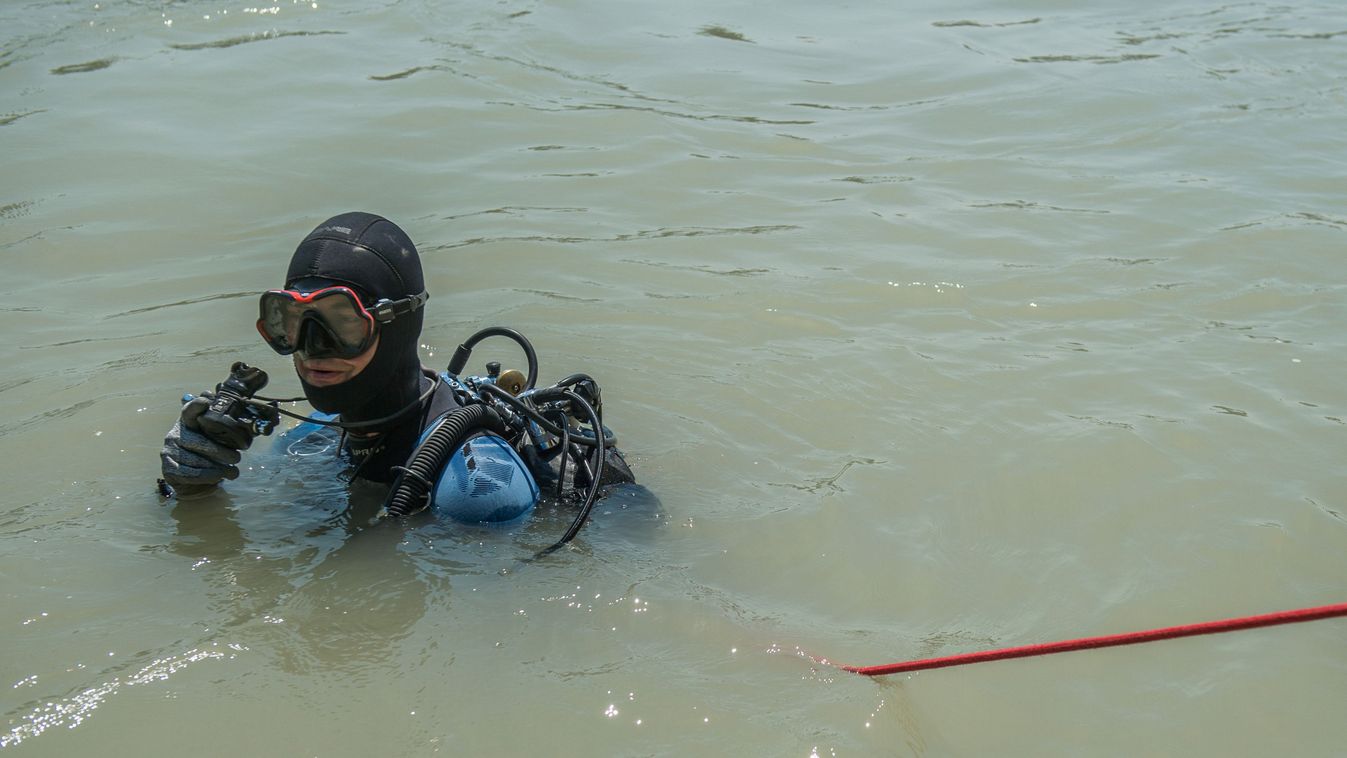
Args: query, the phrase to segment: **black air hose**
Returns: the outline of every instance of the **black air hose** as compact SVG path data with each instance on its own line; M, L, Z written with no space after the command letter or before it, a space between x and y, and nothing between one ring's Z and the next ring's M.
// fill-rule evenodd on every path
M516 342L525 352L528 366L528 372L524 389L529 390L535 387L538 376L538 363L536 353L530 342L518 331L504 327L488 327L477 332L457 348L450 361L447 371L451 376L457 377L464 369L474 347L483 339L494 336L501 336L509 338Z
M588 492L579 512L562 538L552 545L536 553L532 558L536 559L556 551L576 536L588 517L600 489L604 470L606 452L601 423L595 410L579 395L569 390L562 390L560 394L569 400L585 413L592 427L596 429L594 442L596 466L590 474L591 480ZM578 470L584 460L577 460L576 464Z
M431 490L442 469L458 448L469 436L481 431L489 431L506 438L509 433L497 412L487 405L473 404L451 412L431 430L424 442L420 444L406 467L397 467L400 471L384 507L391 516L406 516L428 507Z

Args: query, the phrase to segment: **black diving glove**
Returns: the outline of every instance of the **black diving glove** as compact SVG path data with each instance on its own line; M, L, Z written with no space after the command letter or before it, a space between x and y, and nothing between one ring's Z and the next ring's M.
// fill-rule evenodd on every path
M190 399L182 408L181 416L167 434L161 454L163 477L165 481L177 488L206 489L226 479L232 480L240 476L236 464L242 459L239 451L250 447L254 434L253 425L219 413L208 413L214 397L213 393L205 392L201 396Z

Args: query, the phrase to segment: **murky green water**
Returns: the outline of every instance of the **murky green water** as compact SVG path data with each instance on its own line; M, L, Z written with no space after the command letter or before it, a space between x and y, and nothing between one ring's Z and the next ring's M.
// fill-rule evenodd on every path
M0 5L0 324L11 357L0 370L0 676L5 746L26 754L261 755L1337 755L1347 737L1347 622L1337 621L868 680L810 663L796 649L862 665L1341 602L1347 573L1347 357L1347 12L1337 3L894 3L334 2L248 6L195 2L10 2ZM262 455L212 508L160 503L154 492L158 448L183 393L213 386L236 359L267 367L280 394L298 385L252 331L256 291L278 284L293 244L323 217L359 208L398 220L423 249L431 293L423 357L437 367L479 326L512 325L538 345L545 382L582 369L604 384L607 414L642 479L664 502L661 517L609 502L569 552L521 569L515 560L566 526L555 513L514 534L434 524L364 527L326 466L274 468Z

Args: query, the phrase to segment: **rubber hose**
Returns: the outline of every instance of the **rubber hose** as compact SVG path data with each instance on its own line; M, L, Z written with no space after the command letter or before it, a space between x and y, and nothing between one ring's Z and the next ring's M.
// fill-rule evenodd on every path
M441 471L457 449L470 435L482 431L489 431L505 437L509 434L504 423L494 409L484 404L474 404L453 411L431 431L424 442L420 444L396 481L384 506L388 513L395 516L406 516L428 507L430 492Z
M528 369L525 390L534 389L538 376L538 363L536 353L530 342L518 331L504 327L488 327L476 333L458 347L451 358L447 371L450 375L458 376L464 369L474 347L485 338L493 336L502 336L511 339L522 348L526 355Z
M483 394L489 394L505 403L517 412L537 423L539 427L558 437L563 435L562 425L558 425L541 415L538 411L498 386L490 383L481 385L480 389ZM567 390L556 387L549 387L535 392L529 396L531 400L555 400L561 398ZM582 436L572 439L573 443L589 447L595 446L592 438Z
M590 513L601 486L606 451L601 431L597 431L595 441L597 465L591 474L592 480L587 496L578 514L562 538L552 545L535 554L532 558L536 559L551 553L562 547L576 536ZM591 424L599 424L597 413L583 398L569 390L564 390L562 394L568 399L580 406L589 418Z

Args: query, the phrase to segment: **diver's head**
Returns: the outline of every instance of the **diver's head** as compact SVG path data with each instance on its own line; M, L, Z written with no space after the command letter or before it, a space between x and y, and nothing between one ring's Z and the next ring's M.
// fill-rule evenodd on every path
M379 417L387 405L405 405L404 394L418 391L420 372L417 344L423 321L423 306L427 298L419 256L412 241L396 224L374 214L355 212L335 216L318 226L300 243L290 262L285 287L262 295L258 330L271 346L282 354L294 353L296 369L308 400L316 409L353 419Z

